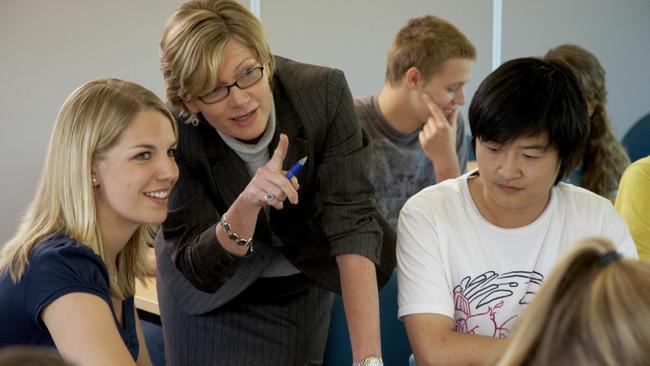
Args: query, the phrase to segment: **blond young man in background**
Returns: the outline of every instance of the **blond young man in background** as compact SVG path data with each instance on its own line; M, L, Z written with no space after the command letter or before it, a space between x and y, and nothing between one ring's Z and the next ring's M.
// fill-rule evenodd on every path
M468 82L473 62L477 59L475 48L465 35L449 22L434 16L426 16L412 19L397 33L388 53L385 85L378 95L356 98L355 105L360 123L373 140L370 179L377 189L379 209L392 226L396 227L400 209L409 197L426 187L450 178L456 178L464 171L467 158L467 145L464 136L464 122L457 109L465 103L464 85ZM442 112L443 118L432 118L434 111L426 105L428 100L434 102Z

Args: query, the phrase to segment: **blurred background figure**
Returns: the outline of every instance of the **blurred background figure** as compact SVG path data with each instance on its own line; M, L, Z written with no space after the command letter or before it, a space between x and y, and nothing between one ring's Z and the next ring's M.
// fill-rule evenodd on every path
M607 94L604 68L592 53L576 45L560 45L546 52L545 58L559 62L568 67L576 76L587 102L590 125L590 131L587 142L584 146L582 158L570 175L566 178L567 182L587 189L613 201L616 195L619 181L623 172L630 162L624 147L613 134L611 122L606 110Z
M620 183L619 193L616 198L615 207L626 222L636 246L640 258L646 260L650 260L650 155L644 158L636 161L626 169Z
M465 122L458 109L465 103L465 85L469 80L477 55L474 45L456 26L441 18L429 15L410 19L395 36L388 53L384 86L377 95L356 98L355 105L360 124L373 140L369 178L377 190L377 200L380 211L392 226L396 228L399 213L406 200L424 188L450 178L456 178L465 171L468 151L468 141L465 137Z
M71 366L70 364L64 361L58 353L54 349L43 347L13 346L0 350L0 366Z
M612 366L616 365L637 366L648 365L650 344L650 332L647 325L650 320L650 263L632 259L623 259L609 240L602 238L583 240L558 264L526 311L510 339L511 343L498 366L531 365L591 365Z

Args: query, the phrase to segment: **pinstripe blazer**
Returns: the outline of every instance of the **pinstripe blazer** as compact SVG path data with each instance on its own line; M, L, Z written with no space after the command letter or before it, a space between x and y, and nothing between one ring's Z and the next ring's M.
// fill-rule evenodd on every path
M277 145L280 132L289 137L289 147L284 163L286 169L303 156L308 156L308 162L297 175L300 185L298 205L287 205L281 210L270 209L270 220L260 211L254 235L254 251L245 257L236 257L225 251L215 238L215 226L221 216L251 180L244 163L234 151L227 146L209 124L203 123L196 127L179 122L178 164L181 176L170 196L168 217L156 239L158 271L158 292L164 319L164 303L172 301L186 313L192 315L205 314L228 302L255 281L273 259L278 250L296 267L322 287L340 294L340 278L335 258L337 254L354 253L366 256L376 264L380 286L390 278L395 262L395 233L377 212L373 188L367 177L369 142L359 126L349 90L342 71L299 63L276 56L276 69L271 83L276 113L276 131L268 150L272 153ZM270 243L275 234L285 245L281 248L273 247Z

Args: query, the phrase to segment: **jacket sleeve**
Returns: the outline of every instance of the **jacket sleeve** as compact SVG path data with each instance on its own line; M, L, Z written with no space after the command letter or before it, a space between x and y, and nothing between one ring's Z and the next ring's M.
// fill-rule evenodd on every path
M163 226L163 232L165 240L172 247L172 260L177 268L194 286L203 291L214 292L235 273L237 269L247 258L232 255L223 248L216 238L215 229L220 217L203 181L197 177L180 153L177 159L180 176L170 196L168 217Z
M377 214L374 188L368 178L369 155L370 151L368 141L364 137L356 115L352 98L343 74L340 70L331 70L327 78L326 97L326 117L328 122L325 140L318 170L321 203L323 208L323 213L320 218L320 225L324 230L331 244L331 255L337 255L347 253L356 253L367 257L377 264L380 263L382 241L380 228L375 218Z

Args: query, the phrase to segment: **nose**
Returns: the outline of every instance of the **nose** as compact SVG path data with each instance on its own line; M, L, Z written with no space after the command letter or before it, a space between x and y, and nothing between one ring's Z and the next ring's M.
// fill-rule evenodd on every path
M454 96L454 100L453 100L456 105L464 105L465 103L465 92L463 87L462 87L458 89Z
M158 180L171 181L173 185L177 180L179 176L179 171L178 166L174 158L169 156L165 156L159 164L158 175Z
M246 105L250 99L249 93L241 89L237 86L235 86L230 89L230 94L228 98L228 102L230 106L234 108L241 107Z
M503 157L499 162L498 173L503 179L507 181L519 178L522 174L520 167L520 163L518 157L514 152L511 151L504 154Z

